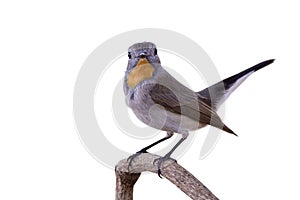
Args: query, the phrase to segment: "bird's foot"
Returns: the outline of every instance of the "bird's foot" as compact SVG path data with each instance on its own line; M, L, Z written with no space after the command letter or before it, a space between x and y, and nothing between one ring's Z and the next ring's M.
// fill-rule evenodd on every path
M153 161L153 165L154 164L157 162L157 167L158 171L157 172L159 177L162 178L161 173L161 167L164 162L168 160L172 160L176 162L177 162L176 160L170 157L171 156L167 154L167 155L164 156L156 159Z
M139 151L132 155L127 158L128 163L129 161L128 166L128 171L130 171L130 167L132 163L133 160L137 157L143 153L149 153L145 150L143 149Z

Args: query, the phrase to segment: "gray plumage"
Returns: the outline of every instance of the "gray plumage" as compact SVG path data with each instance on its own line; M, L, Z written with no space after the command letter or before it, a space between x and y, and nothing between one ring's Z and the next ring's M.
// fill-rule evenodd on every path
M179 82L172 76L161 66L157 51L155 44L148 42L133 44L128 50L128 54L129 58L123 86L127 104L141 121L157 129L167 131L168 135L164 138L144 148L129 158L130 162L129 167L132 160L141 153L145 153L148 149L162 141L171 137L175 133L182 134L182 138L169 153L160 159L158 163L158 173L160 176L160 166L163 161L169 158L172 153L185 139L188 135L189 131L194 130L210 125L232 134L236 135L233 131L224 124L216 112L219 107L242 82L254 72L272 63L275 60L267 60L211 86L199 92L195 92L185 86Z

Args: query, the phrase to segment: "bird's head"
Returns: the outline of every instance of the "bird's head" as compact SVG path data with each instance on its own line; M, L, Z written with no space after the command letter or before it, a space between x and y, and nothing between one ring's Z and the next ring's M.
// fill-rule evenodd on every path
M157 54L157 50L156 45L150 42L141 42L143 43L138 43L134 44L128 48L128 56L129 60L128 61L128 65L127 70L131 70L132 69L140 64L144 64L148 62L149 63L153 65L158 64L160 64L160 60Z
M137 43L129 47L128 52L128 59L129 57L126 75L127 82L127 86L130 88L134 88L138 85L145 80L150 79L152 78L157 68L161 67L160 64L160 60L157 54L157 49L155 45L155 44L148 42L145 42L141 43Z

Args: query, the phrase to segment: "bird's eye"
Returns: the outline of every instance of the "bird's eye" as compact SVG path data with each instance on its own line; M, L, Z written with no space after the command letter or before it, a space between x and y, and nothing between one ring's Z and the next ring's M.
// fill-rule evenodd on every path
M154 51L154 55L157 55L157 49L155 47Z
M131 59L131 57L132 57L130 52L128 52L128 58Z

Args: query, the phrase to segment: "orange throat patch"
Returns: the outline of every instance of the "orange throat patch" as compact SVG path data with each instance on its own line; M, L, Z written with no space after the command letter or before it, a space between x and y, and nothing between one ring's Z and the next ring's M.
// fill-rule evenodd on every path
M127 84L130 88L134 88L137 85L142 81L146 79L151 78L155 69L148 61L147 59L143 58L141 58L138 62L136 66L134 68L129 74L127 78Z

